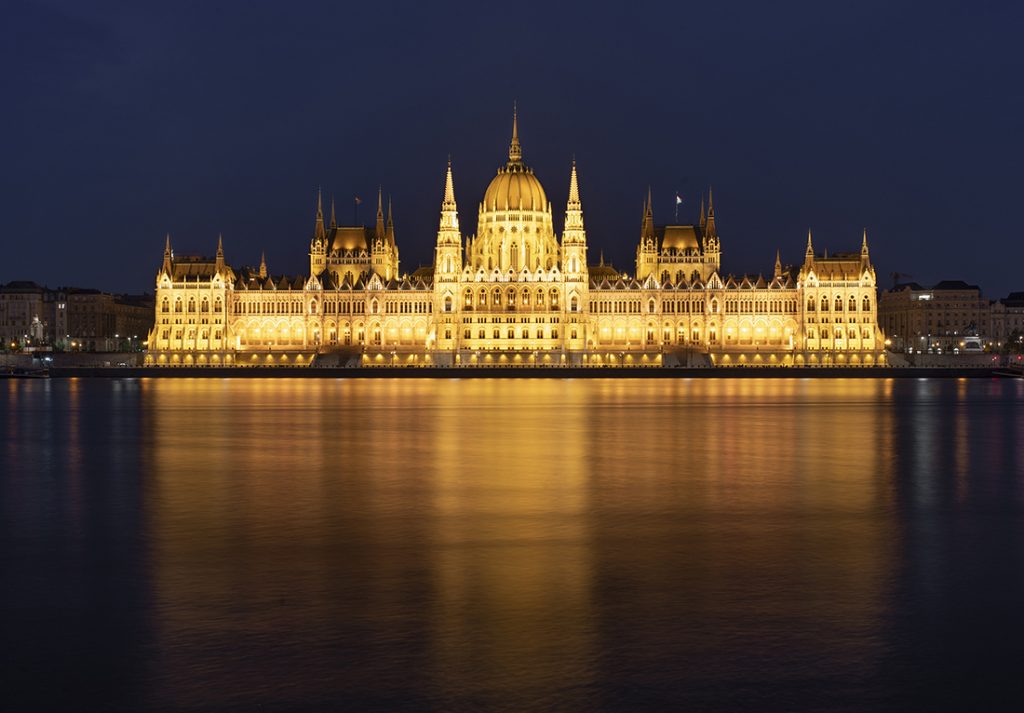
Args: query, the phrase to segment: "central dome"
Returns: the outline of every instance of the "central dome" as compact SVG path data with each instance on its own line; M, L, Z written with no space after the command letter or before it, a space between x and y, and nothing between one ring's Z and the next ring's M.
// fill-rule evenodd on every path
M483 210L487 212L520 210L547 211L546 195L540 182L531 170L523 164L517 128L517 119L514 113L512 139L509 150L509 160L505 167L499 168L497 176L492 180L485 192L483 200Z

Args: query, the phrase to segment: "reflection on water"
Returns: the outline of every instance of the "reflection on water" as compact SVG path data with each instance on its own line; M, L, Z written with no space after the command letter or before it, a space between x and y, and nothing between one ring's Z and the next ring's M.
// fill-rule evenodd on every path
M1022 385L1005 381L781 380L197 380L7 382L0 393L5 474L0 484L4 627L21 645L10 665L24 683L14 700L59 705L85 697L127 710L330 708L333 701L353 708L564 709L683 705L737 710L961 708L993 694L1022 693L1007 632L1023 633L1024 531Z

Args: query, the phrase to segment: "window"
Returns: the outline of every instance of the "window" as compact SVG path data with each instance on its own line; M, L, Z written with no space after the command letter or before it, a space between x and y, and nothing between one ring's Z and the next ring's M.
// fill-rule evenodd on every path
M572 312L578 312L578 300L576 296L573 296L571 300L571 306L570 308ZM651 303L653 306L653 299Z
M807 311L811 312L815 311L815 301L813 297L809 297L808 300L807 307Z
M848 310L851 311L856 311L857 307L855 298L852 294L849 299L849 303Z
M837 295L835 299L835 311L842 311L843 304L841 296Z
M161 313L169 313L169 301L166 297L162 299L161 308Z
M452 312L452 300L450 296L446 296L444 302L444 312ZM374 311L376 314L376 307ZM373 303L376 305L376 302Z
M829 305L828 298L824 295L821 299L821 311L828 311L829 309Z
M862 311L870 311L870 301L869 296L865 295L862 302Z

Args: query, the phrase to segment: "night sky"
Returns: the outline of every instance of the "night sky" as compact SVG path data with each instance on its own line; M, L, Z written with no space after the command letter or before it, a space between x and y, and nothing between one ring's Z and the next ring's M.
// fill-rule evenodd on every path
M787 262L801 261L809 226L818 250L857 250L865 226L881 284L889 287L891 271L910 274L920 283L957 278L980 284L989 298L1024 289L1024 247L1017 210L1024 142L1022 9L1012 2L913 3L881 2L591 4L449 3L243 2L76 2L8 2L0 25L3 253L0 279L150 292L168 231L177 253L213 253L221 232L230 265L255 265L264 249L271 272L305 273L317 186L336 197L340 222L351 222L354 195L364 198L359 221L372 224L378 183L394 201L396 234L405 272L431 261L447 155L452 155L463 232L474 232L478 201L507 152L513 100L518 102L524 157L548 190L560 232L572 155L576 155L592 264L601 252L619 268L632 272L644 194L652 186L657 223L671 222L676 190L685 198L680 220L695 221L701 190L713 183L725 273L771 272L777 247Z

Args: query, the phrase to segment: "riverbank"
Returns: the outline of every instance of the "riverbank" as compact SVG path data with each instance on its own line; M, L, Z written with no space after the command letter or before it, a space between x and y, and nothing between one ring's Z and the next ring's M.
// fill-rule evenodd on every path
M439 378L450 379L479 378L499 379L512 378L718 378L992 378L1012 375L1003 368L953 367L722 367L702 368L619 367L505 367L385 367L363 368L337 367L212 367L190 368L158 367L53 367L48 374L53 378L341 378L349 379L386 378Z

